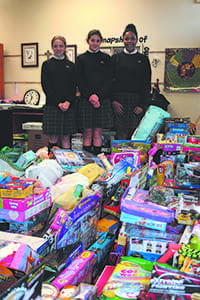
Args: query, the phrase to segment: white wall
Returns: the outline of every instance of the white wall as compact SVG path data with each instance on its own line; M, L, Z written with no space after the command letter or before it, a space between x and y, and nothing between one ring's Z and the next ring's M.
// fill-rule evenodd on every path
M114 37L120 37L125 27L128 23L134 23L137 27L139 37L147 35L148 39L144 45L150 48L149 58L151 62L154 57L159 58L160 62L157 68L152 67L152 80L154 83L157 77L162 84L164 80L164 72L165 48L187 48L200 47L200 4L194 3L194 0L107 0L70 0L0 0L0 42L4 44L5 88L5 98L18 99L22 98L25 91L31 88L37 88L41 93L40 78L41 63L47 58L43 55L47 49L51 50L50 45L51 38L55 35L60 34L66 37L68 44L77 44L78 54L88 49L85 40L87 34L90 29L96 28L100 29L105 38ZM191 117L192 122L196 122L200 115L200 93L167 93L163 92L163 85L161 85L161 91L170 102L169 111L172 116ZM21 43L30 43L33 42L39 42L39 67L35 68L21 68Z

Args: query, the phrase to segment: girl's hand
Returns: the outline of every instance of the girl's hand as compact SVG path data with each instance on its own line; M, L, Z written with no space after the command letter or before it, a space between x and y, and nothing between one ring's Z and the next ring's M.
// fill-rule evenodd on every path
M121 104L118 102L117 101L113 101L112 104L114 111L116 114L123 114L124 112L122 104Z
M94 94L90 96L89 101L95 108L99 108L100 106L99 97L96 95Z
M138 115L138 114L142 113L143 109L141 107L137 106L134 108L134 113Z
M58 105L62 111L67 111L70 105L70 102L66 101L63 103L59 103L59 105Z

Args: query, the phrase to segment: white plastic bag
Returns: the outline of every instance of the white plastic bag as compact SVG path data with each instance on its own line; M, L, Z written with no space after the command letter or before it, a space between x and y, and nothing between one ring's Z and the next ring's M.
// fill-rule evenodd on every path
M40 180L42 184L45 188L49 188L56 183L56 182L64 173L64 171L57 162L56 160L50 159L49 160L45 160L40 163L36 165L33 165L26 169L25 173L25 177L28 178L34 178Z

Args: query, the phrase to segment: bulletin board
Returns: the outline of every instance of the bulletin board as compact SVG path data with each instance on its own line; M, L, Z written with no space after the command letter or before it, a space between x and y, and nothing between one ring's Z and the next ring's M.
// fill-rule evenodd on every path
M164 83L164 90L172 92L200 92L200 48L166 48L165 51L165 60Z

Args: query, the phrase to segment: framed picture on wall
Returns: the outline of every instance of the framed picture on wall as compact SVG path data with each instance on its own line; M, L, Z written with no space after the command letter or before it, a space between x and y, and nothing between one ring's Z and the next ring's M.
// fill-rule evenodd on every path
M165 51L165 62L164 85L164 90L171 92L200 92L200 48L166 48Z
M21 44L21 63L22 67L38 67L38 43L25 43Z
M77 55L77 45L67 45L66 53L69 60L75 63L75 62Z

